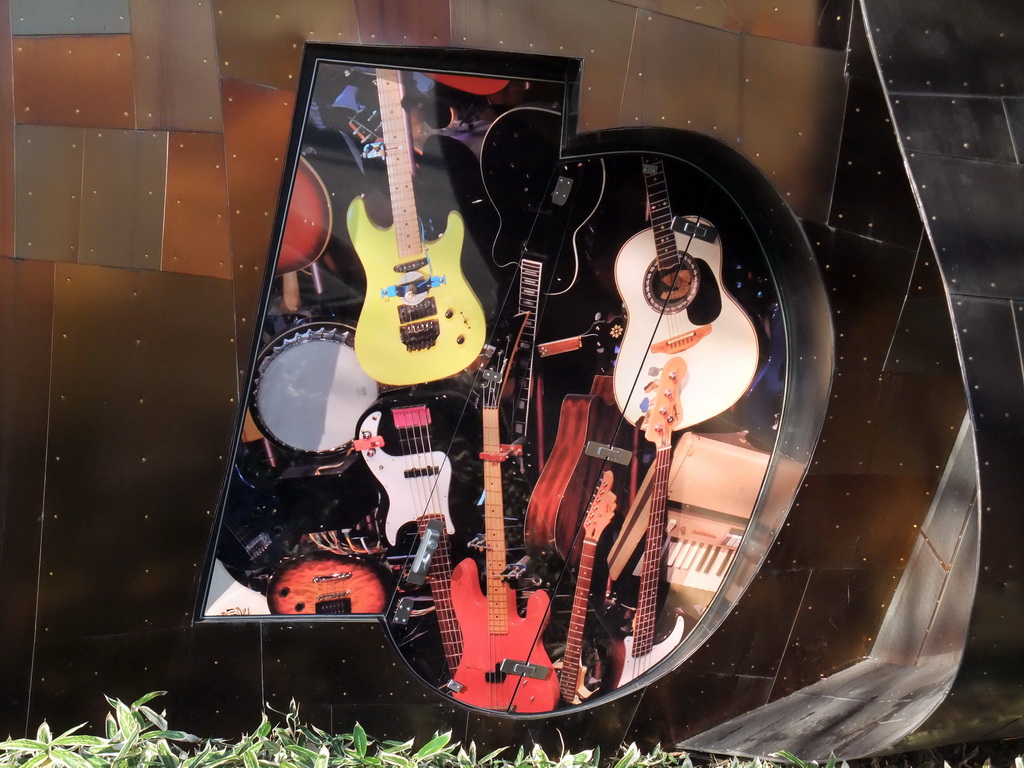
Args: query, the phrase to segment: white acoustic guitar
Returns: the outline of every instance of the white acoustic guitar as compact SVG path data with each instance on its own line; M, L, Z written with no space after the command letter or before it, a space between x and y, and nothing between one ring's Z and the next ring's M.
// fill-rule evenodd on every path
M724 288L722 277L722 248L720 235L711 222L696 216L675 217L671 209L663 165L659 157L644 157L643 167L652 227L633 236L621 249L615 263L615 281L628 315L613 376L615 401L627 420L634 425L645 411L650 399L642 387L673 357L681 357L687 363L687 377L680 396L680 429L707 420L733 405L749 387L758 363L758 338L750 318Z

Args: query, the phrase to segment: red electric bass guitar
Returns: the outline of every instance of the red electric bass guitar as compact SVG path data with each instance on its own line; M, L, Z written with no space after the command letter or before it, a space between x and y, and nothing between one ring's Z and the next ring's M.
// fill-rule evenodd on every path
M482 372L483 459L485 500L485 568L486 596L481 590L478 567L473 559L465 559L456 566L452 575L450 596L463 639L463 652L451 686L456 698L468 704L486 709L521 712L544 712L554 709L559 699L559 682L541 639L548 617L549 596L541 590L534 591L528 598L525 617L519 616L516 592L502 579L507 563L501 464L515 449L500 442L499 403L508 372L509 359L499 352L493 364Z

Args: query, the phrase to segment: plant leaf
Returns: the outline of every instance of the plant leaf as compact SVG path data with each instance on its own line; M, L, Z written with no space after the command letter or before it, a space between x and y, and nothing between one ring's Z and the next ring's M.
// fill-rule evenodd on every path
M361 725L357 722L353 727L352 736L354 749L357 757L362 758L366 757L367 745L367 737L365 732Z
M436 735L432 740L428 742L415 753L414 759L419 760L429 757L442 752L451 740L451 731Z
M46 750L48 744L32 739L17 739L0 743L0 749L17 750Z
M98 737L83 734L81 735L63 735L58 737L51 742L52 745L63 746L101 746L107 744L107 741Z
M635 743L631 743L627 748L623 755L615 764L615 768L627 768L638 762L639 756L639 749Z
M68 768L92 768L92 765L84 758L73 751L57 748L50 750L50 755L53 761Z
M37 729L36 737L38 741L49 743L52 737L50 729L46 721L44 720Z

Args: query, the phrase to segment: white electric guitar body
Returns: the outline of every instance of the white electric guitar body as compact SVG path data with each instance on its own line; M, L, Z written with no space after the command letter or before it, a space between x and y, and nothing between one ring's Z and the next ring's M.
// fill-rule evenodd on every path
M394 431L400 435L398 444L366 449L361 452L370 470L386 491L389 501L384 533L388 542L395 545L400 528L410 523L417 523L427 515L444 519L445 532L451 535L455 531L449 512L449 493L452 472L451 463L443 451L430 450L429 430L430 413L426 406L414 406L406 408L392 408L389 413L394 422ZM373 410L365 415L359 427L359 437L366 439L380 435L382 419L386 418L383 410Z
M632 635L624 637L625 658L616 688L621 687L653 667L664 658L681 643L686 633L685 623L683 617L677 617L675 624L670 635L652 647L649 652L641 655L634 655L634 639Z

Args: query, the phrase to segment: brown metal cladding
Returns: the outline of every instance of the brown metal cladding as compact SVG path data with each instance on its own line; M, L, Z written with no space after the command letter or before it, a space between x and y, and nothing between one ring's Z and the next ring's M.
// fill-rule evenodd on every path
M15 140L14 131L9 129L0 131L0 258L13 256L14 248L14 152ZM13 71L13 61L10 18L6 0L0 0L0 71ZM14 126L13 97L13 84L10 77L0 77L0 125L10 127Z
M846 91L845 56L843 52L746 35L742 39L742 78L740 87L742 136L741 151L763 170L798 216L821 222L827 221L839 152L839 137L843 123Z
M82 200L79 262L129 268L158 270L160 266L167 153L167 134L163 132L124 131L104 129L85 131L85 150L82 174Z
M844 93L844 55L840 52L720 30L645 12L639 15L634 48L625 87L619 124L681 127L705 133L741 151L771 179L797 214L819 221L826 220L838 151L837 136L843 120L843 100L835 95ZM664 66L671 59L675 67ZM683 81L678 73L687 72Z
M161 270L231 279L231 263L227 179L223 136L218 134L196 133L172 133L169 137L167 165L167 177L162 264Z
M226 165L229 195L232 264L235 287L238 339L252 338L252 322L262 288L280 187L283 163L288 144L294 101L293 93L225 78L222 82L224 109Z
M359 40L354 1L338 2L334 0L308 0L274 4L254 3L249 0L214 0L214 21L221 76L295 91L305 40L332 43L351 43Z
M823 13L821 0L792 0L784 3L761 0L729 0L719 3L695 3L689 0L618 0L618 2L660 15L672 17L712 27L780 40L812 45L817 41L820 18Z
M212 9L208 0L168 3L161 0L131 0L131 14L136 86L137 128L220 132L222 127L217 55L213 30Z
M716 138L731 146L736 146L740 131L740 104L735 84L741 73L740 36L720 30L650 13L639 13L618 122L620 126L641 125L669 126L698 131Z
M631 7L606 0L592 0L586 4L585 14L580 12L581 4L567 0L452 0L452 43L457 46L585 58L579 116L579 130L594 130L616 126L622 97L623 79L629 62L631 38L627 32L633 29L637 12Z
M451 16L449 0L421 0L417 4L415 13L409 13L409 4L403 0L355 0L360 42L371 44L422 45L451 45Z
M78 257L79 243L82 170L84 151L84 132L81 128L61 126L29 126L15 126L15 204L17 212L14 253L17 258L75 262Z
M135 128L134 77L131 35L104 35L97 36L17 37L13 39L15 112L17 122L23 124L71 125L87 127Z

